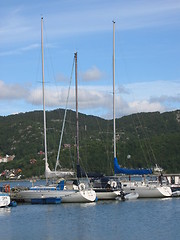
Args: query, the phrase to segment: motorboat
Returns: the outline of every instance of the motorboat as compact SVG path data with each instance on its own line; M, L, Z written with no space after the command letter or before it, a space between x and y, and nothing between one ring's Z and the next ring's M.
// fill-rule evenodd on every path
M135 192L130 193L126 193L126 194L123 192L121 192L121 196L116 198L116 200L122 200L120 201L131 200L136 200L139 196L139 194Z

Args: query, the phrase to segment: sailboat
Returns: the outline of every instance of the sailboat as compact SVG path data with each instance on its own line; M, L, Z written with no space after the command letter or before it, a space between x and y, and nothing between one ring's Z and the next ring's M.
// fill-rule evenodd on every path
M171 188L168 186L163 186L159 184L153 184L149 182L142 180L144 181L127 181L126 179L120 178L121 184L124 194L129 194L134 193L138 194L138 198L149 198L160 197L158 198L165 197L170 197L172 194ZM113 114L114 144L114 173L117 174L129 175L130 180L132 175L136 176L139 175L143 176L143 180L144 178L145 175L150 175L153 173L152 169L134 169L122 168L118 163L117 157L116 154L116 132L115 111L115 47L113 47ZM114 40L115 38L115 23L113 20L113 30ZM112 45L115 46L115 44Z
M74 62L73 60L73 65L71 74L70 83L68 90L68 95L67 97L65 110L63 122L61 132L59 143L59 145L57 157L56 161L55 170L53 171L50 169L48 164L46 164L45 173L48 179L51 178L62 178L71 177L75 176L75 172L74 171L66 170L68 169L63 170L61 166L59 161L61 148L62 142L64 131L66 119L67 111L68 99L69 101L70 88L72 80L72 75L74 67ZM59 166L60 170L57 170Z
M114 200L118 198L121 198L121 193L122 191L121 186L119 181L118 183L118 179L113 176L113 177L104 176L98 179L95 179L93 183L93 188L96 192L96 193L98 200ZM114 50L115 42L115 38L114 27L113 30L113 81L114 79L114 66L115 68L114 61L115 52ZM116 152L115 145L115 140L114 143L114 153Z
M37 203L41 202L44 203L44 202L51 203L63 202L70 203L81 203L94 202L96 199L96 193L92 189L86 188L85 184L83 183L79 184L75 190L73 189L69 190L64 188L64 179L57 184L57 186L52 185L40 186L36 186L32 187L28 190L20 191L18 195L18 198L26 202ZM44 64L43 43L43 16L41 19L41 37L42 59L42 79L43 101L43 106L44 128L44 134L45 156L45 164L46 184L48 181L48 177L47 173L48 167L47 150L46 129L46 117L45 104L44 83ZM75 59L76 65L77 66L77 52L75 55ZM77 67L76 68L76 77L77 75Z

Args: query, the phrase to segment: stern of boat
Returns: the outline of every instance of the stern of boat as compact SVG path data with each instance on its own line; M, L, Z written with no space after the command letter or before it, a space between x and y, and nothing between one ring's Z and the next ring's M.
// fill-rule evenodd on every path
M85 202L95 202L97 199L96 192L92 189L86 189L84 190L80 190L80 193L83 198Z
M158 187L159 192L161 193L163 197L171 197L172 195L172 191L170 187L166 186L162 186Z

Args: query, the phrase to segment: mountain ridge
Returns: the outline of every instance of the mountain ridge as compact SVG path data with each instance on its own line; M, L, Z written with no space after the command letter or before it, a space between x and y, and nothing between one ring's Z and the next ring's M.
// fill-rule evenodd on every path
M117 156L120 166L133 168L152 167L156 164L160 165L166 172L180 172L180 110L161 113L158 112L139 113L121 117L116 119ZM7 154L16 156L12 162L4 163L0 163L0 171L12 168L21 168L24 176L28 177L37 175L38 176L44 174L44 157L38 153L44 151L43 130L43 111L33 111L29 112L6 116L0 116L0 155L2 156ZM80 162L82 166L86 171L101 172L107 174L113 174L113 124L112 120L108 120L95 116L79 113L80 145ZM75 168L76 164L76 150L75 146L76 126L76 116L74 111L68 109L63 139L63 144L60 156L60 162L63 168ZM52 170L55 165L60 136L64 114L64 109L55 109L57 110L47 111L47 136L49 164ZM30 164L30 159L36 159L36 164Z

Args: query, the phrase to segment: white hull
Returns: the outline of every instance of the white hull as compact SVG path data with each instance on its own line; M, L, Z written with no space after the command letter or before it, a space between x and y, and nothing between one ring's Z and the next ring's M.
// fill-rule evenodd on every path
M92 202L96 201L96 195L95 191L94 191L91 189L87 190L77 191L76 192L69 195L64 195L66 196L62 197L62 203L83 203Z
M123 201L126 200L136 200L139 196L139 194L135 192L131 192L133 193L128 193L125 195L123 196L125 197L120 196L115 199L117 200Z
M175 191L172 193L172 197L180 197L180 191Z
M136 200L139 196L139 194L135 192L131 192L133 193L129 193L124 196L125 200Z
M96 195L94 191L92 190L75 191L73 190L27 190L25 191L21 191L19 194L19 198L23 200L25 202L31 202L32 199L51 198L61 198L62 200L61 202L77 203L81 203L94 202L96 199Z
M113 200L117 198L120 194L120 191L108 191L104 190L103 192L101 189L101 191L98 189L94 189L96 193L97 199L100 200Z
M123 191L126 193L130 193L135 192L139 194L139 198L157 198L170 197L172 196L172 192L170 187L166 186L155 185L139 183L135 182L123 182L122 185Z
M10 203L10 196L6 193L1 193L0 191L0 207L5 207L9 205Z

